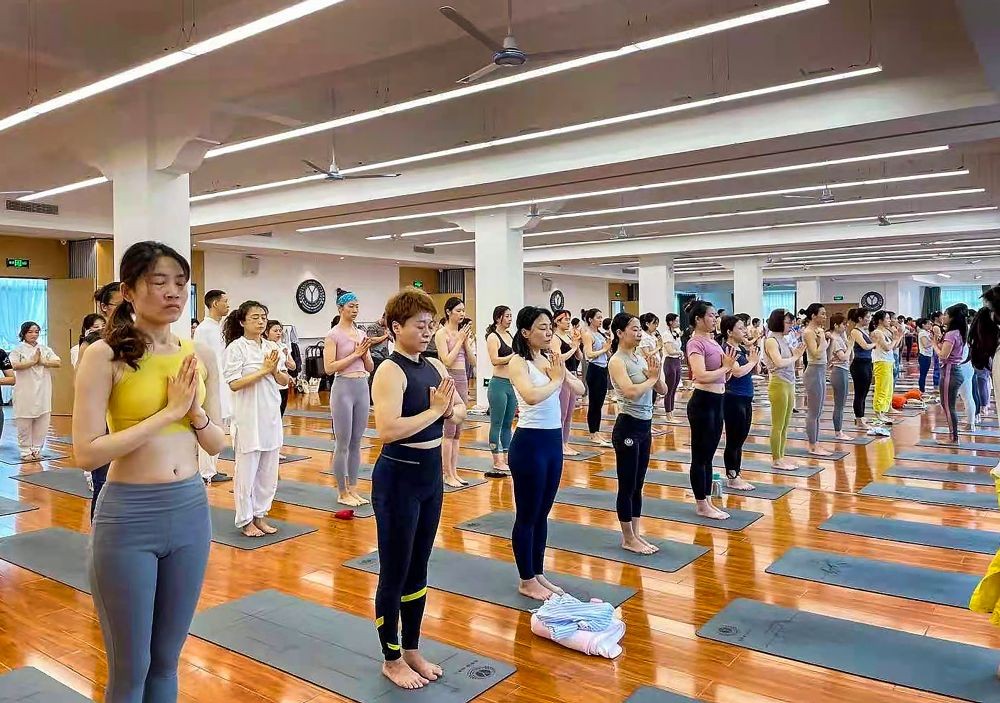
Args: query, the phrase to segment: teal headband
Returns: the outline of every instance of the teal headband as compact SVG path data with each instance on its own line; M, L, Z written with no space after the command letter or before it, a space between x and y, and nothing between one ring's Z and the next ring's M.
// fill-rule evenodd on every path
M340 308L350 303L359 300L355 293L351 292L345 292L338 297L336 303Z

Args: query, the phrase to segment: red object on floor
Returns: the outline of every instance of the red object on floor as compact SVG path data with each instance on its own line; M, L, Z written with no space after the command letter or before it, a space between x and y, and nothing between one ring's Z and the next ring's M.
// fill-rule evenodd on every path
M905 394L905 398L908 399L918 400L922 400L922 392L918 389L910 389Z
M350 520L354 518L354 511L350 509L344 509L346 510L341 510L334 513L334 518L342 520Z
M897 410L902 409L905 405L906 400L905 396L897 394L893 396L892 401L892 407Z

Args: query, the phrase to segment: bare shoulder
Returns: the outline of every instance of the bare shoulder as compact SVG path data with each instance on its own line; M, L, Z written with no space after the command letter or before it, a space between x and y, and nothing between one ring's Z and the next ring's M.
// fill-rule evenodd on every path
M80 362L82 363L84 359L92 360L98 362L111 363L114 357L113 351L104 339L100 339L89 345L85 349Z
M438 371L442 378L446 377L450 374L443 363L439 359L431 357L425 357Z

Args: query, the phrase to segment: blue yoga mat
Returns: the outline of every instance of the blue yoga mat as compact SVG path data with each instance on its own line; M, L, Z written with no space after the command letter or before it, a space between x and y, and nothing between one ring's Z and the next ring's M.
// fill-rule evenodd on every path
M995 482L990 473L941 469L924 469L913 467L893 466L885 472L884 476L894 478L915 479L969 485L993 486Z
M965 453L951 453L943 451L936 452L912 450L905 450L896 452L896 459L912 461L933 462L948 464L966 465L992 468L1000 464L1000 458L994 457L976 456Z
M998 506L997 497L993 492L977 492L916 487L877 482L873 482L864 487L859 494L887 498L913 501L926 504L943 505L995 511L1000 510Z
M699 699L695 699L661 689L647 686L638 689L623 703L700 703Z
M727 488L723 479L722 491L724 495L738 496L771 500L777 500L793 490L792 487L759 482L750 482L756 487L751 491L743 491ZM690 489L690 478L687 472L651 470L645 474L645 483L686 489ZM618 479L616 469L610 469L597 474L598 477Z
M898 542L992 555L1000 549L1000 532L946 526L889 518L874 517L865 515L846 513L835 513L818 527L822 530Z

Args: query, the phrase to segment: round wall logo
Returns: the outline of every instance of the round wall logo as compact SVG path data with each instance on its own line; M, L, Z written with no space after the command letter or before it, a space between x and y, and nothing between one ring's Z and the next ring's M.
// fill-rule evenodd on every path
M553 290L550 296L550 307L553 312L557 312L564 309L565 299L563 292L557 289L558 290Z
M885 301L883 295L875 291L871 291L863 295L860 302L861 307L866 310L874 312L882 309Z
M326 301L326 294L323 285L318 281L314 279L308 279L299 284L296 293L296 301L299 309L308 314L316 314L322 310Z

